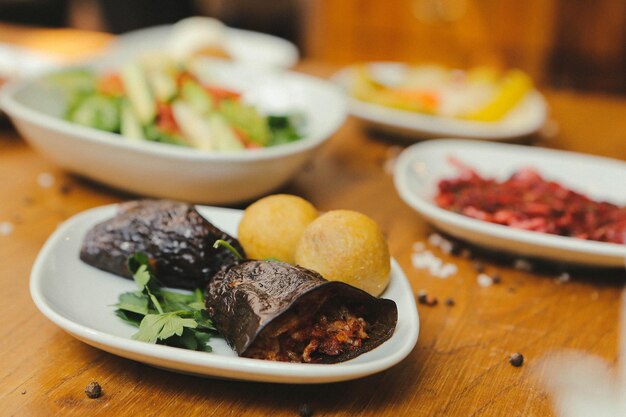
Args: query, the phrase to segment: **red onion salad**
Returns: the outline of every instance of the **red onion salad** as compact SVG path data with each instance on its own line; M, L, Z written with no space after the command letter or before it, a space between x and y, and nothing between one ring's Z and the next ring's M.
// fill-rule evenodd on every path
M451 162L461 170L460 176L440 180L435 202L439 207L477 219L521 229L589 240L621 244L626 243L626 207L621 207L611 203L593 200L583 194L571 190L556 182L544 179L537 171L527 168L516 171L505 182L480 176L476 171L456 161Z

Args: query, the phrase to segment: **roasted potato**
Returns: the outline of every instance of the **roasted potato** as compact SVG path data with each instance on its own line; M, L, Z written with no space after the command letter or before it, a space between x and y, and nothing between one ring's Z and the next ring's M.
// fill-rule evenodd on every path
M318 215L316 208L309 202L297 196L282 194L277 194L260 199L246 209L238 229L238 238L249 258L258 259L274 258L289 263L294 263L294 252L296 245L305 229Z
M379 227L375 221L363 214L348 210L334 210L323 214L307 226L296 248L295 255L295 264L317 271L325 278L329 280L342 281L361 289L375 296L379 296L388 285L390 273L390 257L387 243Z

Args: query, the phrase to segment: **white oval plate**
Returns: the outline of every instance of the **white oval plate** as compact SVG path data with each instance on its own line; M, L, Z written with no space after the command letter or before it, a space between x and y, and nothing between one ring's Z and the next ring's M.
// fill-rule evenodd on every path
M288 71L253 68L239 63L205 60L202 68L219 84L242 92L244 100L256 106L264 113L301 113L305 120L303 138L292 143L266 148L226 152L212 152L146 141L129 140L120 135L74 124L63 119L64 106L61 97L39 80L12 81L0 90L0 104L25 139L37 150L56 164L70 171L111 186L138 194L212 204L229 204L249 200L267 193L284 184L300 171L303 165L313 154L342 124L346 116L346 105L344 97L334 85L322 79ZM106 68L113 64L104 60L99 66Z
M296 64L299 58L298 50L294 44L282 38L262 33L232 28L226 28L225 39L226 43L225 48L231 55L233 60L252 65L279 68L289 68ZM110 45L107 55L107 59L113 59L127 62L148 51L161 49L170 37L173 25L161 25L128 32L117 37L115 41Z
M354 67L348 67L333 75L332 80L341 87L348 96L349 113L376 128L406 137L421 139L437 137L453 137L492 140L508 140L529 135L541 128L547 116L547 106L541 94L535 90L528 94L526 98L503 119L497 122L487 122L469 121L430 115L390 108L356 99L350 96L349 91L354 75ZM387 62L377 62L368 64L371 70L387 79L400 77L406 68L406 64Z
M382 371L398 363L411 352L418 338L419 322L412 289L399 265L393 259L390 284L382 296L395 301L398 308L398 320L396 330L390 339L375 349L347 362L331 365L283 363L238 357L221 337L214 337L210 343L214 351L210 353L200 352L136 341L130 337L137 330L115 316L113 306L122 292L131 291L136 288L134 282L97 269L79 261L79 251L83 238L88 230L97 223L113 217L116 211L115 204L85 211L67 220L51 235L35 261L30 280L31 295L38 309L53 322L73 336L93 346L114 354L151 365L185 373L224 378L281 383L322 383L354 379ZM217 226L234 236L242 214L239 210L199 206L200 213Z
M0 43L0 79L7 79L5 80L26 78L40 74L60 65L51 57L39 52L15 45Z
M626 245L598 242L522 230L478 220L440 208L432 201L438 190L438 180L459 176L458 170L447 161L452 156L482 175L504 180L517 170L528 167L536 169L544 178L556 181L571 189L585 194L593 199L607 201L620 205L626 205L626 163L611 159L569 152L515 145L463 140L444 139L415 144L404 150L399 157L394 168L394 180L396 188L402 199L436 227L453 236L494 250L570 263L612 267L624 266L626 259Z

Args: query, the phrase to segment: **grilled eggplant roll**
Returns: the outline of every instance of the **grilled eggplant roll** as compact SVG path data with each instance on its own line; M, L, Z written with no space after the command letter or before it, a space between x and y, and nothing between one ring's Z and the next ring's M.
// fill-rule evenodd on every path
M314 363L335 363L349 360L378 346L392 336L397 322L397 307L393 301L374 297L361 290L341 282L326 281L318 272L280 262L248 260L225 267L216 274L208 286L206 306L215 326L239 356L253 358L280 361Z
M154 275L163 285L187 289L204 288L212 276L223 266L236 260L231 252L223 248L216 249L212 246L217 239L224 239L243 254L243 250L238 241L213 225L200 215L193 206L183 203L166 200L140 200L120 204L118 214L113 218L94 226L86 235L80 253L80 259L97 268L128 278L132 278L127 266L128 258L138 252L144 252L149 258Z

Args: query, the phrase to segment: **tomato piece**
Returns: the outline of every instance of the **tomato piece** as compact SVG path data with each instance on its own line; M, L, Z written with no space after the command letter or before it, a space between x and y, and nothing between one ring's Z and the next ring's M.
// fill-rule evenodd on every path
M198 82L197 81L196 77L191 74L191 73L183 71L184 72L179 72L176 77L176 83L179 89L181 88L185 81L190 80L196 82Z
M241 97L241 93L226 88L208 85L204 85L205 90L218 102L228 99L232 99L237 100Z
M160 101L157 105L157 111L156 124L158 128L167 133L176 134L180 133L180 130L174 117L171 105Z
M255 149L264 147L260 145L259 144L252 141L250 139L247 133L241 129L238 128L234 126L231 126L237 137L244 146L245 148L250 149Z
M98 92L106 95L115 96L119 96L124 94L124 89L123 82L120 75L116 73L109 73L100 78L98 82L97 87Z

